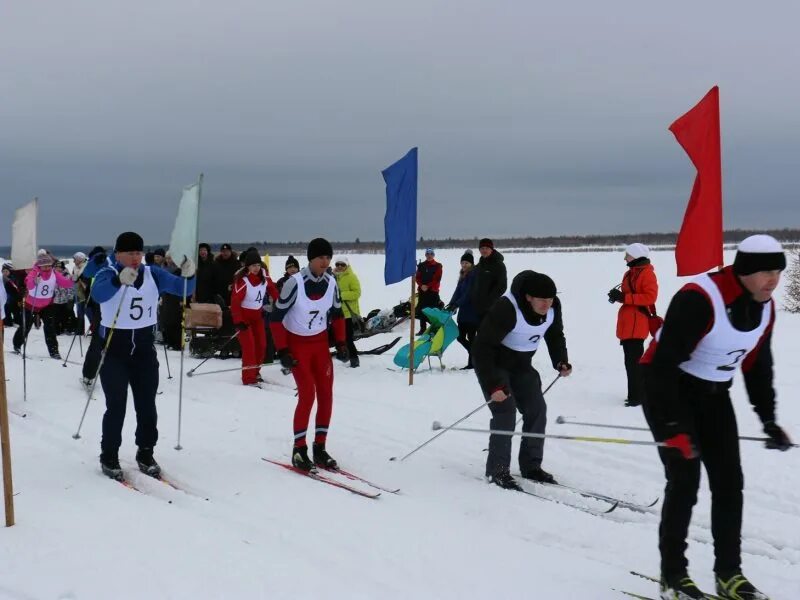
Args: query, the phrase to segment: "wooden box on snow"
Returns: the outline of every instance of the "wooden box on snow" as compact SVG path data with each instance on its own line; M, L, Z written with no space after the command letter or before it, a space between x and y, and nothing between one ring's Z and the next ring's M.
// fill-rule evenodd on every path
M190 306L186 311L186 329L196 329L200 328L209 329L216 329L222 327L222 312L221 307L217 304L195 303Z

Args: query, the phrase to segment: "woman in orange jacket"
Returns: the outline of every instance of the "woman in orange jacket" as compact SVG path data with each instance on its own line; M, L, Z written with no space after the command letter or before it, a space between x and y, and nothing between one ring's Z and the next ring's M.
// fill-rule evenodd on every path
M644 398L644 385L639 361L644 351L644 342L650 333L650 315L655 313L655 305L658 294L658 285L654 268L650 263L648 247L640 243L633 243L626 248L625 260L629 269L623 277L622 284L609 291L608 298L610 303L621 302L618 314L616 333L624 352L625 369L627 373L628 393L625 406L639 406Z

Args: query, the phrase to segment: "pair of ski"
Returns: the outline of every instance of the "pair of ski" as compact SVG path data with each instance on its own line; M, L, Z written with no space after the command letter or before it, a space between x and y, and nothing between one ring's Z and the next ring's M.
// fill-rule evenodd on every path
M549 483L537 482L538 485L563 489L574 493L586 498L593 499L608 503L612 505L610 509L600 512L604 514L611 512L618 507L627 509L635 512L646 513L657 504L660 498L657 498L653 501L647 504L641 504L589 490L578 488L567 484L559 483Z
M640 600L656 600L655 598L624 590L618 589L613 589L626 596ZM634 571L630 571L630 574L641 578L653 583L660 584L660 579ZM705 593L704 598L708 600L725 600L717 595Z
M194 493L186 490L186 489L180 486L170 479L166 477L162 473L158 475L149 475L146 473L142 473L147 477L159 482L167 487L191 496L201 497ZM113 481L115 481L127 488L138 493L148 495L148 492L142 487L134 483L123 473L122 479L116 479L112 477L108 477ZM210 498L204 497L203 499L207 501ZM173 503L170 499L168 503Z
M382 491L393 494L399 494L400 488L393 489L382 486L360 476L340 468L332 469L319 468L327 474L324 474L319 471L305 471L296 467L289 463L284 462L262 457L263 461L270 463L322 483L345 490L359 496L372 499L376 499L380 497ZM359 482L379 491L375 492L371 492L345 482L330 477L327 473L340 475L352 482Z

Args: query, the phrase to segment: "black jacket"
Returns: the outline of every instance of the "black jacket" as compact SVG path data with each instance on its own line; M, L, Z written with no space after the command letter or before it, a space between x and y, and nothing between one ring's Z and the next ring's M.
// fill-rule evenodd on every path
M714 313L706 295L692 284L688 284L671 299L658 342L651 345L641 362L647 365L648 389L647 405L657 427L672 422L691 428L691 410L689 403L695 399L727 392L730 382L718 383L703 380L686 373L679 368L680 364L689 359L696 346L713 325ZM773 362L771 350L772 323L770 323L757 346L752 352L736 361L735 367L741 366L749 399L762 422L775 421L775 393L773 385ZM760 325L763 306L743 287L730 266L709 276L718 283L731 324L740 331L751 331Z
M487 257L481 257L478 263L475 267L476 275L471 294L472 304L479 317L483 317L488 313L492 306L505 292L507 288L507 273L503 256L497 250L493 250L491 255Z
M473 343L471 352L476 374L484 390L490 393L495 390L502 388L503 380L497 370L498 368L508 371L518 371L531 369L531 361L535 352L524 352L516 351L501 345L502 339L515 328L517 316L513 305L508 298L503 297L496 302L483 320ZM561 304L557 297L553 301L554 320L544 336L553 367L557 369L559 363L568 362L568 355L563 327ZM534 325L543 323L546 317L534 312L521 290L524 280L533 271L523 271L514 278L511 287L511 291L527 323Z
M215 259L213 265L213 288L214 294L218 294L229 307L231 299L231 286L236 273L241 267L237 257L233 252L227 261L219 254Z
M214 258L210 255L204 260L199 257L196 273L196 288L195 293L196 301L200 303L214 303Z

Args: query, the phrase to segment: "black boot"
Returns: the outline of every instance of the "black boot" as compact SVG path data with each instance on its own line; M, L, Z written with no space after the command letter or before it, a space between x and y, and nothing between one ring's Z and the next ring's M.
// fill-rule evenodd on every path
M358 368L360 365L360 361L358 355L352 355L350 359L350 367L353 368Z
M100 461L102 472L108 477L121 482L124 478L124 474L121 468L118 458L118 453L115 451L102 451L100 457Z
M338 468L337 462L327 453L324 443L313 443L313 455L315 464L326 469L333 470Z
M153 448L142 448L137 451L136 460L140 471L152 477L159 477L161 473L161 469L160 467L153 457Z
M509 489L517 491L522 491L521 487L515 479L511 475L508 468L504 467L498 467L492 475L489 476L489 482L494 484L504 489Z
M540 467L523 470L521 471L522 477L539 483L552 484L558 484L553 475L545 471Z
M292 453L292 464L294 467L303 471L312 472L316 472L316 469L313 463L308 457L307 446L294 446Z

